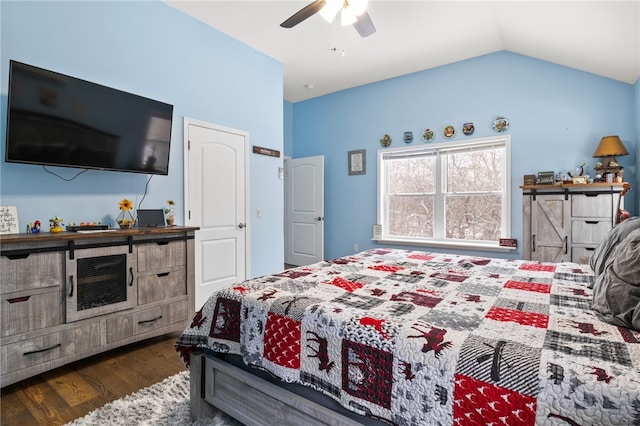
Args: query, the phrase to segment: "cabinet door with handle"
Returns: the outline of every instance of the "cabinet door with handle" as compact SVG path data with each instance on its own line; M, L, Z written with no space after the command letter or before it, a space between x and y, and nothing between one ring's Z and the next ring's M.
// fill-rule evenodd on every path
M530 259L545 262L556 262L569 261L571 257L570 249L571 233L571 213L570 200L566 200L563 194L539 194L535 197L530 198L531 206L530 217L531 223L530 248Z

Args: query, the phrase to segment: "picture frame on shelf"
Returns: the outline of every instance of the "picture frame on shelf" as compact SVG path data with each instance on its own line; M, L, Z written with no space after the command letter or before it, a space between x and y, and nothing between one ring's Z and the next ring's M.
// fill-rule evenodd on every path
M359 150L353 150L348 152L348 175L366 175L366 149L361 149Z
M555 175L553 171L541 171L543 172L538 172L537 175L536 184L541 185L553 185L554 183L554 177Z
M7 234L20 233L19 228L17 206L0 206L0 234Z
M528 175L524 175L524 185L535 185L536 183L536 176L532 174L526 174Z

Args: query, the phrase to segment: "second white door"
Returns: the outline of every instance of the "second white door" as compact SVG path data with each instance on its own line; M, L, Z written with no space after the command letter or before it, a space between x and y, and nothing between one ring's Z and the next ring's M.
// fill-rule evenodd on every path
M285 263L293 265L306 265L324 260L324 156L319 156L285 160Z

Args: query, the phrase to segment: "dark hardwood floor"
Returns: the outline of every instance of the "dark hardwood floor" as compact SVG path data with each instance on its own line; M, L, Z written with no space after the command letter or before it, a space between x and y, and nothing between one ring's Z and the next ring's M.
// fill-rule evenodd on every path
M1 392L1 417L0 424L4 426L21 425L61 425L85 415L96 408L158 382L185 369L173 346L180 333L176 333L139 342L82 360L5 387Z

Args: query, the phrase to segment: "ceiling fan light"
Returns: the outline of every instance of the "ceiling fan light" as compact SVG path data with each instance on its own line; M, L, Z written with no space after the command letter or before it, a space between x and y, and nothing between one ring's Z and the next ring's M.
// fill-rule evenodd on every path
M348 4L355 16L359 16L366 11L366 9L368 5L368 0L349 0Z
M357 15L354 14L353 11L351 7L346 7L342 9L341 14L341 23L343 26L350 25L354 24L357 20Z
M318 12L328 23L332 23L339 10L341 9L343 4L342 0L327 0L324 7Z

